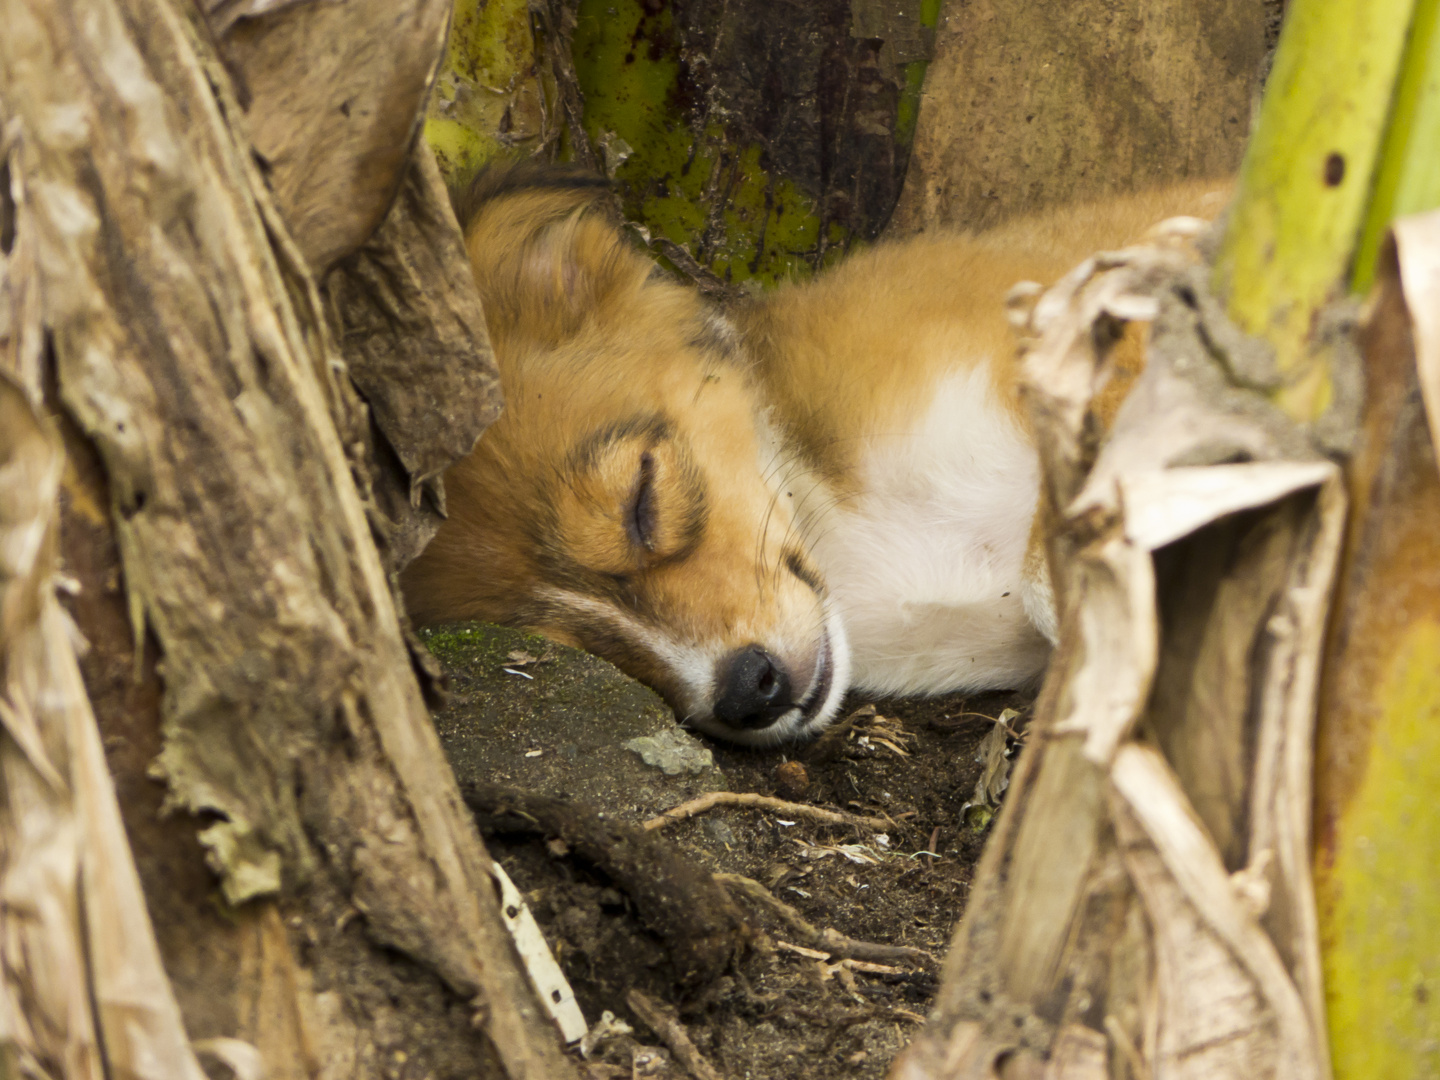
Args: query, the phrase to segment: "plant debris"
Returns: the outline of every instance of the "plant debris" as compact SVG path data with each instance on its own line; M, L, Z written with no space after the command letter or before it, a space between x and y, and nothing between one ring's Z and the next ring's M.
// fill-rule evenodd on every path
M751 808L789 814L829 824L852 825L870 828L886 828L894 823L885 819L837 812L805 804L789 802L753 793L721 792L710 792L673 808L644 822L643 827L647 830L653 830L703 813L718 806Z
M974 759L981 764L981 772L971 797L960 809L967 823L978 828L987 824L998 807L1002 796L1009 785L1011 746L1019 738L1009 723L1020 715L1013 709L1006 709L993 723L980 745Z

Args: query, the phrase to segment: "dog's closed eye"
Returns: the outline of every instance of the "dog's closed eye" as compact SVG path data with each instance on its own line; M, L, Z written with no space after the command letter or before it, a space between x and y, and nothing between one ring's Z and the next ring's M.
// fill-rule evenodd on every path
M636 483L625 518L626 528L632 542L650 552L655 551L655 539L657 528L657 509L654 489L655 469L654 456L649 450L641 455Z

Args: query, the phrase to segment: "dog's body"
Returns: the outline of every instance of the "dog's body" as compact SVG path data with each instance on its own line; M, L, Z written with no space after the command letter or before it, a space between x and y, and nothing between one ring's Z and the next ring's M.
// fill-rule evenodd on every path
M500 172L480 178L465 231L508 401L505 413L446 479L450 519L404 579L416 620L479 618L536 629L604 656L664 694L682 721L722 737L759 744L814 732L832 718L848 685L889 694L1021 686L1042 672L1055 631L1054 605L1033 525L1038 493L1038 463L1018 391L1014 344L1002 310L1006 291L1019 280L1053 281L1091 252L1133 241L1164 216L1206 214L1214 184L1198 183L1031 218L977 237L950 236L875 247L810 284L787 286L724 314L631 249L595 205L596 188L571 175L528 187L525 176Z

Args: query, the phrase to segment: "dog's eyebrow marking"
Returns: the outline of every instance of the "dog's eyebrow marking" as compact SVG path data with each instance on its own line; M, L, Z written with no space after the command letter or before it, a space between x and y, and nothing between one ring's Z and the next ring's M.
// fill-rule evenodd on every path
M788 550L783 553L784 565L793 575L820 597L826 595L823 583L818 573L811 567L806 564L800 554L793 550Z
M596 468L604 451L620 442L640 439L648 448L670 437L672 432L671 424L661 413L639 415L607 425L589 434L573 446L565 460L565 470L569 475L582 474Z

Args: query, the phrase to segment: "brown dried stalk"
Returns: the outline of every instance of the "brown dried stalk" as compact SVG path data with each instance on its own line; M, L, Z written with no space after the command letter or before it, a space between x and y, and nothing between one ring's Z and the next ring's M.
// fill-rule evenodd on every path
M642 823L642 828L652 830L699 815L716 807L738 807L765 810L829 824L858 826L873 829L894 828L897 823L889 819L848 814L752 793L722 792L708 793L678 805Z

